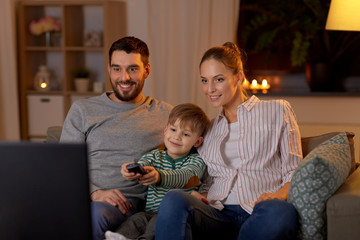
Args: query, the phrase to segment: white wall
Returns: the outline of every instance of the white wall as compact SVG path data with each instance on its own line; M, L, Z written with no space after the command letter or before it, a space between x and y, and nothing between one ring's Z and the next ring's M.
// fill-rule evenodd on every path
M308 96L286 96L282 97L274 96L260 96L259 99L276 99L281 98L290 102L295 112L300 128L301 136L313 136L323 134L329 132L333 132L346 131L355 133L354 142L355 146L355 157L356 161L360 161L360 113L359 109L360 103L360 97L342 96L335 96L331 97L317 96L312 97Z

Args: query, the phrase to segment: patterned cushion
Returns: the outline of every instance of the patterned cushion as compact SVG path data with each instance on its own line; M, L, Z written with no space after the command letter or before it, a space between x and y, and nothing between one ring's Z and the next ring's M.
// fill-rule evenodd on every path
M300 220L300 235L301 239L326 239L326 201L340 186L345 180L349 173L351 161L351 154L346 133L341 133L322 143L312 151L304 158L296 169L290 185L288 197L288 202L292 203L298 211Z

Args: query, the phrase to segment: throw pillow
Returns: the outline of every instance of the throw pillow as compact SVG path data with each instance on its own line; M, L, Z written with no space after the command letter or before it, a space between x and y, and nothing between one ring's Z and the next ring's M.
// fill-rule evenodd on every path
M312 240L321 239L326 239L326 200L337 190L347 177L350 169L351 161L351 154L346 133L341 133L324 142L311 151L300 163L295 172L291 181L288 196L288 202L292 203L298 211L300 220L300 238Z

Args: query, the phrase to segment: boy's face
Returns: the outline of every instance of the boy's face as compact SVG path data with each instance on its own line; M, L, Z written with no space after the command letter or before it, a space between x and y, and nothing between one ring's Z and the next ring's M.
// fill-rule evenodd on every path
M196 132L192 131L190 127L186 124L180 129L180 122L181 121L177 120L174 125L169 124L165 127L164 134L164 143L167 149L168 155L173 159L181 158L189 154L190 151L193 146L196 147L200 146L203 141L203 137Z

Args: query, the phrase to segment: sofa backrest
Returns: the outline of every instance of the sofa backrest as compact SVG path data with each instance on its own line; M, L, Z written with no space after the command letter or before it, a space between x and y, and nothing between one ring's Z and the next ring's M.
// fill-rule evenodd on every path
M317 146L323 142L335 136L341 132L331 132L329 133L328 133L316 136L307 137L303 137L301 138L303 157L304 157L309 153ZM59 142L62 129L62 127L60 126L53 126L48 128L47 133L47 137L46 142L50 142L54 143ZM354 139L355 134L351 132L346 132L348 139L350 148L351 156L351 166L350 173L352 173L356 168L355 160L354 145Z
M331 132L329 133L323 134L318 136L304 137L301 138L303 157L304 157L309 153L317 146L323 142L335 136L341 132ZM355 162L354 141L353 137L354 139L355 134L351 132L346 132L349 143L351 155L351 165L350 174L355 170L356 166Z

